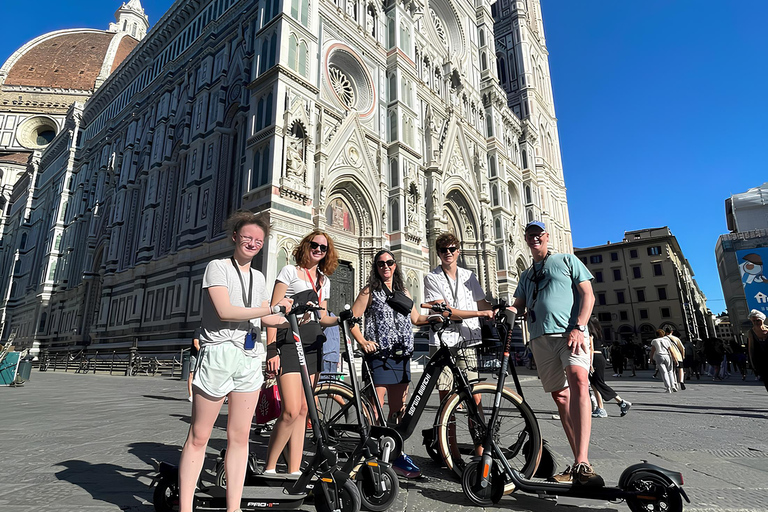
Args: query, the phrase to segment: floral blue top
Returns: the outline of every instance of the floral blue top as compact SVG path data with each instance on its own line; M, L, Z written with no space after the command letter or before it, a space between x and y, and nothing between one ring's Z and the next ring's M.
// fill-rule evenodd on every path
M372 291L372 301L365 313L365 322L364 335L366 339L377 343L380 349L378 355L388 357L398 356L399 357L410 356L414 349L414 339L410 315L403 315L395 312L386 302L386 293L382 290ZM398 354L397 351L402 351L402 355Z

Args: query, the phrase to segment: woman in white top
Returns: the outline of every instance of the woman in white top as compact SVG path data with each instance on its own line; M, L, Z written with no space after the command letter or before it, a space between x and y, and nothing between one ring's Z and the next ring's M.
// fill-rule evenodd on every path
M239 509L247 462L250 427L263 378L262 366L264 348L260 341L260 324L283 327L288 325L281 316L271 314L263 273L251 268L251 263L262 247L270 227L265 216L242 211L234 213L229 219L227 225L235 246L233 255L229 258L213 260L207 266L203 277L202 318L199 332L200 350L193 379L193 398L191 424L181 455L179 473L180 512L191 512L196 484L204 461L207 444L225 398L229 397L225 467L228 478L226 497L229 510ZM289 308L292 300L284 298L275 304Z
M651 343L651 348L650 357L655 361L663 380L664 385L667 393L671 393L677 390L677 383L674 374L674 364L669 349L671 342L665 335L664 330L658 329L656 332L657 338L653 339Z
M317 381L322 365L322 346L325 340L321 327L338 326L338 318L329 316L326 310L330 292L330 282L328 278L338 266L338 257L331 238L326 232L314 230L303 238L293 252L296 265L287 265L278 273L272 295L272 303L291 296L297 304L312 302L323 308L319 312L307 313L300 321L300 332L307 368L313 384ZM276 375L282 402L281 414L276 423L269 442L265 473L274 473L279 456L287 446L288 473L299 474L306 429L307 406L303 391L298 356L293 340L288 338L289 334L286 330L267 329L267 374Z

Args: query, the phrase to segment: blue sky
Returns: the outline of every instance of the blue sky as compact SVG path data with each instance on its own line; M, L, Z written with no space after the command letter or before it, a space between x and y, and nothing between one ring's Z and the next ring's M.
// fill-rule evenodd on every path
M599 0L588 2L574 0L542 0L542 5L574 241L579 248L622 240L624 231L667 225L677 237L714 312L724 309L713 249L719 234L725 233L724 200L729 196L768 181L768 127L768 29L768 0L717 1L713 0ZM0 62L33 37L53 30L78 27L107 28L121 2L109 0L56 1L40 0L35 2L11 1L2 8ZM172 4L171 0L142 0L153 25Z
M622 240L624 231L668 225L680 244L714 313L725 308L714 253L717 237L726 231L724 199L768 181L767 156L768 80L768 3L764 0L717 1L711 0L604 0L588 2L569 0L542 0L542 8L571 219L574 245L583 247Z

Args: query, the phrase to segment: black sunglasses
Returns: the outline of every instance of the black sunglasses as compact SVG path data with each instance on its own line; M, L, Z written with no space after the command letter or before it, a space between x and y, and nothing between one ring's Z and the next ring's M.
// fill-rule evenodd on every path
M389 259L391 260L383 261L377 261L376 264L377 265L379 269L384 269L385 265L389 267L393 267L396 263L394 259Z
M439 251L441 254L445 254L449 252L452 253L454 253L457 249L457 247L453 246L449 247L440 248Z
M323 253L327 252L328 246L323 244L318 244L317 242L311 241L310 242L310 248L313 250L318 249Z

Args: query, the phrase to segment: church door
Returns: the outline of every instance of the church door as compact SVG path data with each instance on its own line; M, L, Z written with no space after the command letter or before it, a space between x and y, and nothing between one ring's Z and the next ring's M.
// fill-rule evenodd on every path
M332 312L337 316L343 309L346 304L352 305L356 297L356 291L354 288L354 272L351 263L340 261L337 268L331 277L331 296L328 302L328 312Z

